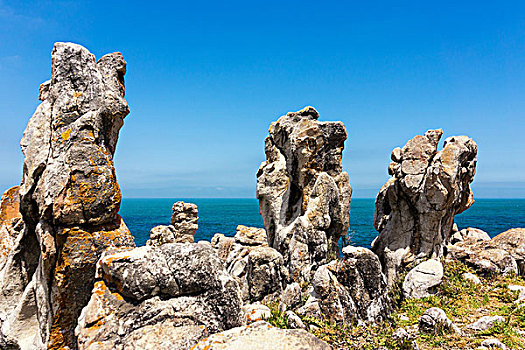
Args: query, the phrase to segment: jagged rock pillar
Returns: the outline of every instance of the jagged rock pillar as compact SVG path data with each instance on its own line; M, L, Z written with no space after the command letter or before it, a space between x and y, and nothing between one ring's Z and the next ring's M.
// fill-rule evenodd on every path
M20 210L25 226L0 275L0 349L41 349L76 348L74 330L81 310L89 300L94 279L96 262L107 246L134 246L133 238L118 213L121 197L112 159L124 117L130 112L124 97L124 78L126 63L120 53L107 54L98 60L82 46L70 43L56 43L52 53L52 69L51 80L41 85L39 97L42 101L29 122L21 142L22 151L25 157L22 182L20 188Z
M377 197L373 224L379 234L372 244L372 250L380 257L389 285L393 283L400 268L414 261L418 262L431 257L438 258L442 256L444 248L451 233L454 222L454 216L469 208L474 201L470 185L475 174L477 147L476 143L465 135L446 138L442 151L437 151L439 141L442 135L442 130L428 130L424 136L419 135L408 141L403 148L395 148L392 153L392 162L389 167L389 174L393 176L383 185Z
M319 114L313 107L307 107L300 111L283 116L277 121L271 124L265 143L266 160L261 165L257 174L257 196L268 239L269 245L279 251L283 256L291 278L297 282L309 281L318 267L326 263L338 254L338 240L348 230L349 222L351 189L348 174L342 171L342 153L347 135L343 122L318 122Z

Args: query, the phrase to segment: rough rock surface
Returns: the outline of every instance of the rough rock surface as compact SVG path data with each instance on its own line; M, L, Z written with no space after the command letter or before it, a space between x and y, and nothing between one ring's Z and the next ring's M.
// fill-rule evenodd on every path
M419 323L419 327L420 331L429 333L436 332L440 330L448 330L452 332L457 334L461 334L461 330L446 316L445 312L441 308L433 307L426 310L421 317Z
M243 300L246 302L260 301L265 297L272 294L279 293L284 289L288 276L282 255L276 250L268 246L264 229L252 228L241 225L237 226L237 234L233 237L227 237L222 234L215 234L211 241L212 246L217 249L217 253L224 262L229 273L238 279L243 293Z
M489 276L497 274L506 274L513 273L525 276L525 228L515 228L506 231L489 240L472 237L447 246L447 259L459 260L474 268L480 274L484 276Z
M4 266L8 257L15 245L16 240L20 235L24 227L19 208L19 186L15 186L7 190L2 196L0 200L0 271Z
M471 324L467 325L467 328L472 329L477 331L481 331L486 330L492 327L497 322L505 322L505 318L502 316L497 315L495 316L484 316L480 318L475 322Z
M386 280L381 270L381 265L377 256L368 249L348 246L343 249L343 260L333 261L320 267L316 272L312 281L313 291L311 297L298 312L308 313L305 307L315 309L312 303L317 303L321 313L327 320L340 324L350 324L356 320L377 321L384 319L391 309L386 286Z
M490 240L490 236L484 231L480 229L474 228L468 227L470 228L463 229L459 231L454 232L450 238L450 243L455 244L455 243L467 240L471 242L477 241Z
M465 136L450 137L446 139L442 150L437 151L438 143L442 135L442 130L428 130L424 136L419 135L408 141L403 148L395 148L391 154L392 162L389 167L389 174L393 176L383 185L377 197L374 218L374 226L379 233L372 245L372 250L380 256L389 285L393 283L401 267L415 260L422 260L442 257L444 245L448 242L454 223L454 216L469 208L473 202L473 194L469 186L475 174L477 146L473 140Z
M198 228L198 209L196 204L179 201L173 205L172 210L171 224L167 226L165 225L160 225L153 228L150 232L150 238L147 242L146 245L158 246L167 243L194 243L194 235Z
M262 304L258 303L250 304L241 307L244 315L244 323L248 324L263 320L268 320L271 316L271 312L270 308Z
M415 267L407 274L403 283L403 291L405 298L416 298L418 299L426 297L430 295L433 287L438 286L442 281L444 271L441 262L435 259L430 259L421 263Z
M343 122L318 122L319 114L313 107L307 107L300 111L287 114L271 124L265 143L266 160L261 165L257 174L257 196L270 246L276 249L283 255L285 264L288 268L292 279L297 282L310 281L318 267L325 264L338 254L338 239L347 232L349 222L351 189L348 174L342 171L342 153L347 135Z
M241 350L245 349L256 350L271 350L276 349L299 350L330 350L331 348L328 344L309 333L303 330L295 329L282 329L276 328L263 321L260 321L247 326L235 328L212 336L199 342L192 350Z
M243 321L241 309L242 303L239 285L225 270L222 262L209 244L171 243L156 247L146 246L133 249L125 249L106 254L98 261L97 276L103 280L96 282L89 302L82 312L76 332L80 349L189 349L200 339L211 333L218 332L242 325Z
M21 142L21 148L25 157L22 182L20 186L20 210L25 228L16 241L0 273L0 348L51 349L67 347L76 349L74 331L81 308L87 303L93 285L96 261L108 246L134 246L133 238L118 214L121 196L112 159L124 117L130 112L124 97L124 78L126 63L120 53L107 54L97 61L94 56L81 46L69 43L56 43L52 53L52 69L51 80L41 85L39 97L42 101L29 122Z

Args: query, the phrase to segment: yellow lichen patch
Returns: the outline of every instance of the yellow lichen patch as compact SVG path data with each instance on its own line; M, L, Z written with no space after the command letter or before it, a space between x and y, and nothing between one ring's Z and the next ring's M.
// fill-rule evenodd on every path
M9 224L12 219L21 217L19 210L19 186L15 186L7 190L2 196L0 202L0 226L7 224Z
M73 96L76 98L80 97L81 95L82 97L82 92L74 92Z
M71 129L67 129L62 135L62 138L64 141L69 139L71 134Z

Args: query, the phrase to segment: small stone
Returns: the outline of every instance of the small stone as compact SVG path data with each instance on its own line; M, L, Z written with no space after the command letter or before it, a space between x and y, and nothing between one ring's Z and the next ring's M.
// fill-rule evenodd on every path
M505 318L501 316L495 315L497 316L484 316L480 318L475 322L469 325L467 325L467 328L472 329L477 331L481 331L486 330L492 327L493 327L496 322L504 322Z
M488 339L483 341L481 344L483 346L490 349L491 348L496 348L504 350L508 349L507 348L505 344L504 344L500 341L498 339L492 338L493 339Z
M460 329L446 316L445 312L441 308L433 307L426 310L419 320L419 328L421 332L427 332L425 333L435 332L440 329L447 329L452 332L456 334L461 334Z
M302 301L301 290L300 284L295 282L286 286L285 290L281 294L281 299L280 297L281 302L279 306L281 312L285 312L287 309L296 307L300 305Z
M525 286L515 285L509 285L508 288L512 291L518 291L519 293L517 300L514 302L519 303L524 300L525 300Z
M472 284L479 285L482 283L479 277L472 273L466 272L462 274L462 278L466 280L471 282Z
M255 304L250 304L243 306L242 310L243 310L245 320L247 324L263 320L268 320L271 316L271 310L266 306L259 303L253 303Z
M286 311L285 315L287 322L287 326L292 329L307 329L306 325L303 322L299 316L292 311L290 311L292 310Z

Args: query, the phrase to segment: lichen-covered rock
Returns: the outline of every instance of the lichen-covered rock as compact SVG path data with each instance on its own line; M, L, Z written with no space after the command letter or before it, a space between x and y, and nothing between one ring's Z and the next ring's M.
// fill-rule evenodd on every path
M426 310L420 318L419 323L419 328L421 332L430 333L438 333L441 331L448 331L459 335L463 332L446 316L445 312L441 308L433 307Z
M21 233L24 227L19 208L19 186L15 186L7 190L2 196L0 200L0 271L4 266L8 257L15 245L15 242Z
M264 238L265 234L264 230L238 225L235 237L227 237L222 234L215 234L211 241L212 246L217 250L217 254L225 263L228 272L239 281L243 294L243 300L246 302L260 301L267 296L281 292L284 288L288 279L288 275L282 255L276 250L268 246Z
M254 304L249 304L242 307L242 309L244 316L244 323L248 324L263 320L267 320L271 318L271 312L270 308L265 305L258 303L252 303Z
M405 298L414 298L418 299L426 297L430 295L433 288L439 285L442 281L444 271L441 262L435 259L430 259L419 264L408 272L403 283L403 291Z
M310 281L318 267L326 263L338 254L338 241L342 234L346 234L349 222L351 189L348 174L342 171L342 153L347 135L343 122L318 122L319 114L313 107L307 107L300 111L288 114L271 124L265 143L266 160L261 165L257 174L257 196L270 246L276 249L283 255L285 264L288 268L292 279L297 282Z
M489 276L501 274L514 274L525 275L525 229L521 228L515 228L506 231L489 240L472 237L447 246L447 258L449 259L461 261L472 267L480 274L484 276Z
M304 330L295 329L293 330L276 328L263 321L259 321L250 325L242 327L238 327L218 334L215 334L201 341L192 350L236 350L240 349L261 350L276 349L299 350L330 350L331 348L328 344L309 333Z
M404 148L396 148L392 153L392 162L389 167L389 174L393 176L383 185L377 197L374 218L374 226L379 233L372 245L372 249L380 258L390 286L393 282L400 268L413 261L421 261L432 257L438 258L443 255L444 245L448 242L454 223L454 216L469 208L473 202L473 194L469 186L475 174L477 146L473 140L465 136L450 137L446 139L442 150L437 151L438 143L442 135L442 130L428 130L423 137L419 135L408 141Z
M88 302L95 271L95 263L107 246L134 246L133 238L118 214L121 197L112 158L115 151L119 131L129 110L124 97L124 78L126 63L120 53L107 54L98 60L82 46L70 43L56 43L53 50L51 80L41 85L39 97L42 101L29 122L21 142L21 148L25 157L22 182L19 189L21 214L24 222L24 229L17 238L0 274L0 347L35 349L76 348L76 340L73 331L82 307Z
M323 316L331 322L342 324L350 324L356 320L375 321L384 320L391 309L385 277L382 273L381 265L377 256L368 249L348 246L343 249L343 260L334 261L320 267L316 272L312 281L314 292L311 296L312 300L307 301L305 305L317 303ZM305 312L304 307L299 310Z
M99 260L97 276L102 279L96 283L87 306L83 309L76 331L79 349L190 349L197 341L210 333L223 331L241 325L243 321L241 309L242 301L238 284L225 270L223 264L209 244L169 243L157 247L147 246L131 249L123 249L107 253Z

